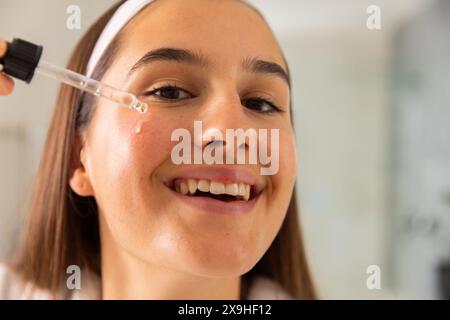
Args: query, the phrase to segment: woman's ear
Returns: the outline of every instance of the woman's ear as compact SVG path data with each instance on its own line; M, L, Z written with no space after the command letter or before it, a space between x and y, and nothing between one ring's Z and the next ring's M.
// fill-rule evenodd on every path
M80 196L94 196L94 191L87 171L85 167L85 150L84 143L81 142L82 138L78 134L73 152L71 164L71 175L69 179L69 184L71 188L74 192Z

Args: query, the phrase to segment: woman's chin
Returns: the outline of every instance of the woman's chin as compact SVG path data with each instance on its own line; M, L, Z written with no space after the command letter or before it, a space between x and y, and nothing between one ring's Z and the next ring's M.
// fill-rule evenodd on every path
M189 273L199 275L199 276L224 278L241 276L249 271L253 268L257 261L251 260L253 261L243 263L242 261L234 261L226 260L226 261L218 259L218 261L198 262L189 267Z
M185 261L184 265L191 273L211 277L231 277L240 276L251 270L261 257L254 249L247 248L244 245L232 247L228 245L221 248L215 247L208 250L198 251L184 252L181 260Z

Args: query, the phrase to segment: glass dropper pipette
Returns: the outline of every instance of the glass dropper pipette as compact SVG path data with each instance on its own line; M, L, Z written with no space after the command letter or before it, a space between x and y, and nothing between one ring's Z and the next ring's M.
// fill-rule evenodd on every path
M120 90L106 84L82 75L67 69L56 66L41 60L37 66L36 72L42 75L51 77L64 83L94 95L106 98L117 103L121 106L131 109L134 109L142 113L146 112L148 108L147 104L137 99L136 96L128 92Z
M0 58L0 62L3 66L3 72L13 77L24 81L30 84L35 72L55 79L66 84L97 96L105 98L117 103L120 106L136 110L144 114L148 108L147 104L137 99L136 96L130 93L113 87L83 75L67 69L53 65L40 59L42 53L43 47L34 44L21 39L16 38L10 44L8 41L7 51L4 57Z

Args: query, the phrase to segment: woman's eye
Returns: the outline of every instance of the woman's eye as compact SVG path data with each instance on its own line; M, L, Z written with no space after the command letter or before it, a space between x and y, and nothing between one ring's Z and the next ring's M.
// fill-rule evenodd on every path
M282 112L282 110L273 103L263 98L250 98L242 101L242 103L246 108L257 111L261 113L263 113Z
M164 86L152 90L143 94L146 96L154 96L162 100L180 100L190 98L194 96L187 91L178 87L174 86Z

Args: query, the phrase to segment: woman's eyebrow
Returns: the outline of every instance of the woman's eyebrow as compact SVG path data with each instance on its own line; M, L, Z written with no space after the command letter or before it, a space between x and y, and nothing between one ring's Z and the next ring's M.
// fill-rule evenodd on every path
M285 80L290 88L290 78L288 72L280 65L274 62L272 62L249 57L251 58L245 58L242 64L244 69L255 73L272 74L280 77Z
M207 66L208 63L206 58L199 54L185 49L171 48L158 48L148 52L137 61L133 66L128 73L128 77L129 76L142 67L154 61L167 61L184 62L198 65L203 66Z
M205 56L199 53L196 53L186 49L172 48L165 47L152 50L148 52L135 63L128 73L128 76L130 76L139 69L152 62L157 61L168 61L183 62L206 67L209 63ZM272 74L281 77L288 85L290 88L290 77L283 67L274 62L266 61L251 57L243 60L242 65L243 69L255 73Z

